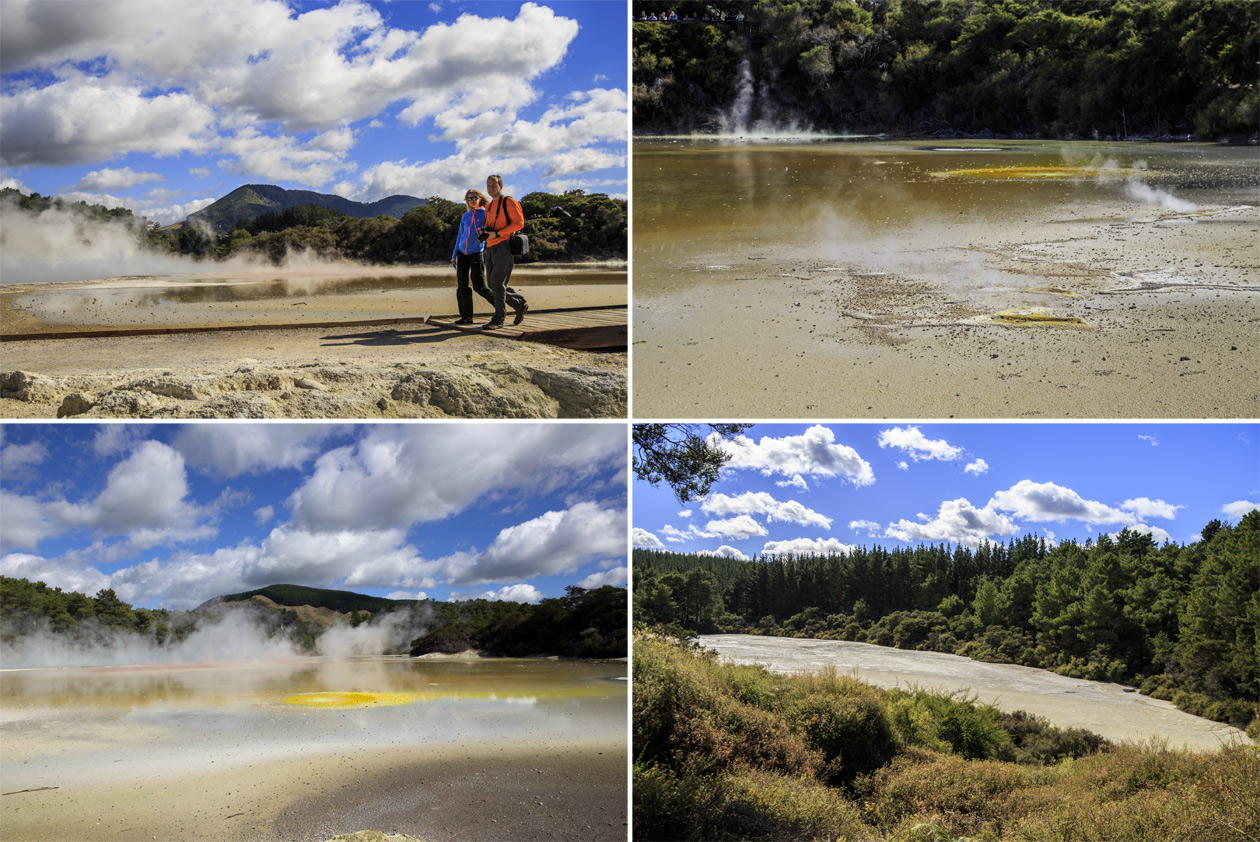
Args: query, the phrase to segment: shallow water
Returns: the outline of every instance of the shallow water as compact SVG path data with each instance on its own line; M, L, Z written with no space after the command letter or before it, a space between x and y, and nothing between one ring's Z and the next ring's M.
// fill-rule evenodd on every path
M1047 671L1017 665L985 663L945 653L905 650L853 642L738 635L710 635L700 637L700 644L738 663L756 663L778 672L816 671L829 667L881 687L912 687L949 692L961 691L985 704L992 704L1005 711L1023 710L1041 716L1060 727L1082 727L1115 741L1165 740L1170 746L1212 751L1227 741L1247 740L1240 730L1179 711L1169 703L1141 695L1120 685L1065 677Z
M0 673L0 774L8 791L94 777L123 767L131 775L218 770L242 763L300 755L414 745L419 752L428 747L566 739L575 743L620 741L625 735L626 698L625 663L613 661L584 662L525 659L457 659L370 658L342 660L311 659L246 665L75 668L48 670L7 670Z
M883 141L732 143L698 139L636 141L634 175L634 408L641 417L1087 417L1250 417L1255 399L1254 324L1260 309L1260 206L1260 162L1253 148L1193 144ZM1169 367L1170 360L1204 360L1192 379ZM1107 365L1071 370L1087 360Z
M768 250L799 250L801 258L822 258L870 269L906 270L908 255L917 255L912 267L927 275L948 275L959 267L944 250L990 241L995 233L1053 237L1056 223L1098 220L1121 223L1203 208L1255 203L1260 171L1254 148L1195 144L901 141L729 143L698 139L635 141L634 153L635 295L646 300L722 283L720 271L756 268L747 262Z
M435 266L379 269L265 270L238 272L130 276L46 284L0 286L6 306L44 324L119 327L195 323L206 318L207 308L230 316L244 306L247 312L267 312L271 321L281 314L284 321L298 321L326 311L337 313L336 318L371 319L397 317L409 294L427 291L448 291L454 302L455 277L453 268ZM628 275L624 266L537 265L516 267L512 284L524 288L626 285Z

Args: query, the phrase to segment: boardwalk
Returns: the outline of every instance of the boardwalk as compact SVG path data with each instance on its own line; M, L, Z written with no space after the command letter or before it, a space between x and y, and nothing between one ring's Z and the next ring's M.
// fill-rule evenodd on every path
M530 310L522 323L517 325L508 324L496 330L484 331L479 327L489 319L488 315L479 315L474 326L455 325L458 315L432 316L427 319L427 324L440 328L515 340L544 343L569 348L586 350L624 347L628 344L627 317L628 309L624 304L604 307Z
M479 314L473 326L454 325L457 315L421 316L413 319L397 318L302 322L247 325L218 325L97 329L10 334L0 334L0 342L14 342L71 339L89 339L247 331L257 332L290 330L306 328L328 329L333 328L392 326L400 323L420 321L437 328L509 339L549 344L574 349L586 350L624 348L628 345L627 305L607 305L597 307L530 310L522 325L511 325L492 331L482 331L479 326L489 320L489 314Z

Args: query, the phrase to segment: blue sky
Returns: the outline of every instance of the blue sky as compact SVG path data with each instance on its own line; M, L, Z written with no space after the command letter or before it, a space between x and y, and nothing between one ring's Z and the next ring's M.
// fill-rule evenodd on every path
M342 589L394 598L538 600L563 595L565 587L626 584L627 478L625 423L246 424L218 422L207 424L7 424L0 427L0 510L0 573L90 594L107 587L135 606L189 608L217 595L282 583Z
M1159 424L854 423L850 424L757 424L727 448L732 457L706 498L681 505L667 487L633 483L633 540L634 546L745 557L801 552L842 553L855 546L978 545L982 540L1003 541L1034 533L1052 542L1075 539L1079 542L1128 527L1153 534L1158 542L1189 543L1212 519L1233 522L1260 503L1260 424Z
M164 224L180 220L245 183L270 183L371 202L393 194L460 199L467 187L483 187L487 174L499 173L510 195L578 189L626 197L628 4L621 2L294 2L258 0L224 3L99 0L5 0L0 6L0 186L125 208Z

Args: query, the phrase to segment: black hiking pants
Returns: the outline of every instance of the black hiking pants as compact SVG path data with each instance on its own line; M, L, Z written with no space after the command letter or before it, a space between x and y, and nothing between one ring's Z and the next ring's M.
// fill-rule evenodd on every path
M460 319L471 319L473 315L473 295L474 291L494 306L494 297L485 285L484 268L482 253L466 254L456 251L457 285L457 303Z
M514 264L514 260L508 242L505 241L485 249L486 272L494 307L493 322L504 322L507 305L517 310L525 305L525 298L508 285Z

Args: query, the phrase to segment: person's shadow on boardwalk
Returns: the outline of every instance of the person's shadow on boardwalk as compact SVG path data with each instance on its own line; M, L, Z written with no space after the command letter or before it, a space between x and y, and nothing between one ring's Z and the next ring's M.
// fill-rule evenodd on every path
M359 333L331 335L322 338L321 346L332 347L353 345L376 346L393 346L432 343L439 342L458 337L464 334L458 331L444 330L437 327L426 326L418 328L402 330L390 328Z

